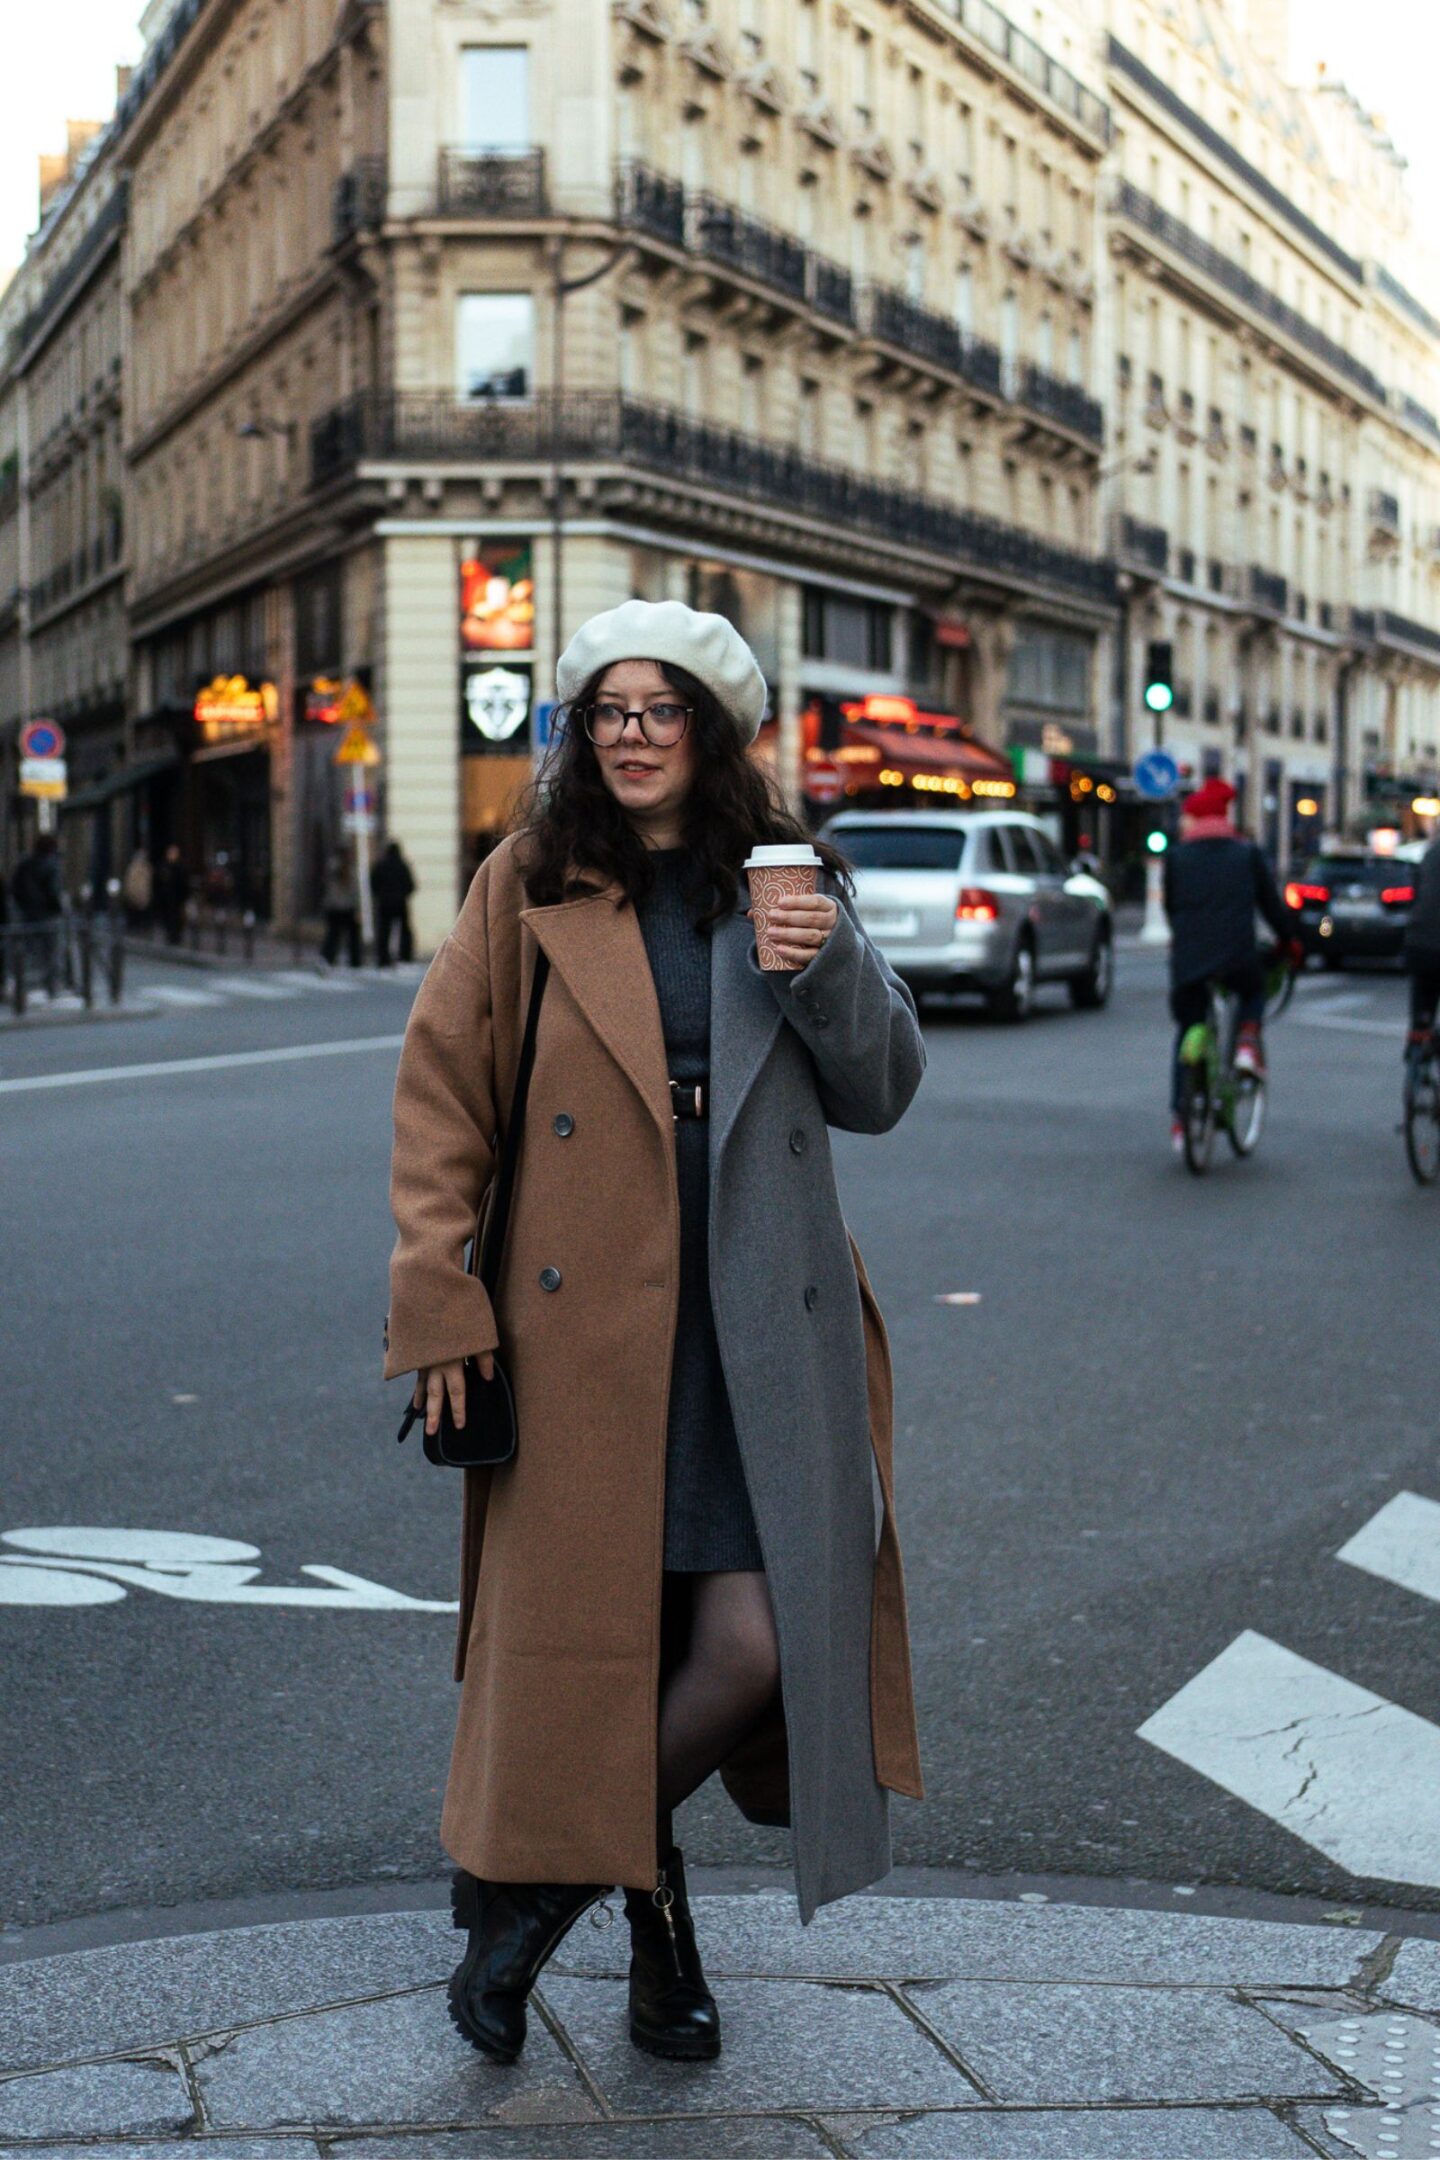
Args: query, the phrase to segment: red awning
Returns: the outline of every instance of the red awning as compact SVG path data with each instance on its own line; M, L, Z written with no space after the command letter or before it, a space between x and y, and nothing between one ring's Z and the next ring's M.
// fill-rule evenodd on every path
M906 728L847 723L838 757L849 778L857 778L872 769L868 764L850 764L844 757L844 745L862 743L879 751L885 764L908 774L913 771L950 775L972 782L977 780L1014 781L1010 762L982 744L956 735L912 733Z

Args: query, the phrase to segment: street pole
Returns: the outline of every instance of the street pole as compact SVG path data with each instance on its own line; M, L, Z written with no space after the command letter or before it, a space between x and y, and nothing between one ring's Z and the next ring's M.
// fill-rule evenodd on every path
M374 917L369 875L369 796L367 783L368 767L356 766L352 768L350 784L350 810L356 849L356 867L361 929L362 949L366 952L374 951Z

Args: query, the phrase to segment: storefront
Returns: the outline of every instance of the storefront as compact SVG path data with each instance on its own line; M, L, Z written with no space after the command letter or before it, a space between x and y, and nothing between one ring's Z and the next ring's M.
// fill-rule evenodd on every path
M840 808L912 809L943 804L948 807L981 807L1015 799L1017 788L1009 763L998 753L977 740L968 724L956 714L926 709L906 695L874 692L855 697L811 697L801 716L802 790L818 819ZM774 722L762 729L760 748L773 750Z
M458 591L460 807L463 874L475 866L501 837L532 774L534 758L551 707L536 713L535 590L532 549L528 542L475 542L461 552Z

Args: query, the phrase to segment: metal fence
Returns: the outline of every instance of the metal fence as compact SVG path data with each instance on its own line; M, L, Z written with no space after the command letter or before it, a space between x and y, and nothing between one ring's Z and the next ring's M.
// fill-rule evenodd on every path
M100 996L117 1005L123 998L125 955L122 919L113 913L94 914L68 909L55 918L0 927L0 984L4 1001L18 1018L24 1016L37 989L51 1001L63 993L78 998L85 1009L92 1009Z

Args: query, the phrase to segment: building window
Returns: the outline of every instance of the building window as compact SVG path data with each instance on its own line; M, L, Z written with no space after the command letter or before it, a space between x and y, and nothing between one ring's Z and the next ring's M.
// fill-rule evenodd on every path
M533 385L535 330L533 297L529 294L463 294L457 302L457 375L459 395L465 399L518 399L530 396Z
M964 264L957 271L955 294L955 319L960 330L967 336L973 333L974 310L973 272L970 265Z
M802 645L804 657L873 672L888 672L892 666L892 635L893 609L887 604L862 601L812 588L804 589Z
M461 52L461 129L464 148L478 152L515 152L529 147L531 140L529 120L529 50L526 46L466 46Z
M1082 384L1084 379L1083 356L1083 344L1079 330L1072 328L1067 339L1067 348L1066 371L1069 382L1076 385Z
M1019 308L1018 297L1014 291L1007 291L1002 298L1000 320L1002 358L1009 367L1013 368L1018 358L1019 342Z
M814 101L820 95L820 79L818 53L818 0L801 0L796 18L796 45L797 71L803 96L808 101Z
M861 29L857 31L854 59L854 87L853 110L855 123L861 135L867 135L872 131L874 122L874 42L869 32Z
M922 304L925 298L926 280L925 247L923 237L917 233L906 237L904 250L905 268L905 287L907 296L912 303Z
M1053 372L1054 360L1054 331L1053 318L1046 312L1041 315L1038 327L1036 353L1039 364L1048 372Z

